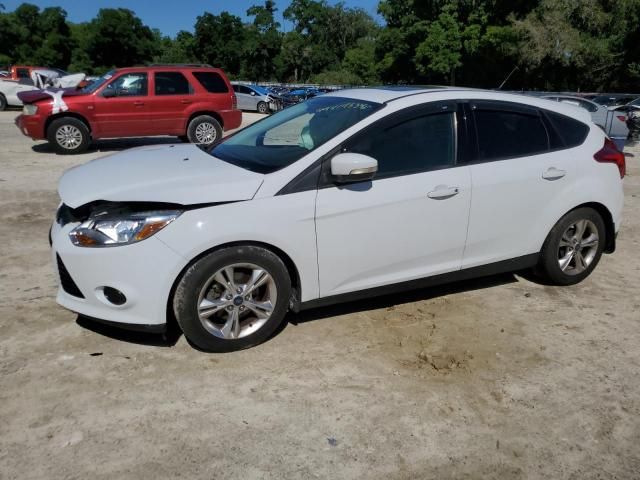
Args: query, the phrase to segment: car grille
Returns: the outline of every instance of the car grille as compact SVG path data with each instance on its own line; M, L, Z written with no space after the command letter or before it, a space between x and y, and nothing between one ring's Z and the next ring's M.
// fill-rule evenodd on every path
M75 297L81 298L85 298L84 296L72 278L58 254L56 254L57 264L60 281L62 287L65 292Z

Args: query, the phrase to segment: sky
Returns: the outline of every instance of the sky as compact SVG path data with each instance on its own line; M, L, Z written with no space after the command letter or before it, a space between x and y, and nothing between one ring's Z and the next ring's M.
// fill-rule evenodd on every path
M246 19L246 9L255 4L262 4L264 0L211 0L207 1L189 0L168 1L164 0L155 1L151 0L92 0L88 1L78 0L0 0L5 7L7 11L11 11L24 2L34 4L42 8L53 6L60 6L67 12L69 21L78 23L89 20L95 16L100 8L127 8L135 12L142 20L146 24L152 28L158 28L163 34L173 36L180 30L192 31L197 16L206 11L217 14L225 10ZM359 7L364 9L374 17L379 18L376 13L378 0L343 0L347 7ZM292 26L282 20L282 12L289 5L290 0L276 0L279 9L277 13L278 20L287 30ZM328 1L332 4L338 3L333 0Z

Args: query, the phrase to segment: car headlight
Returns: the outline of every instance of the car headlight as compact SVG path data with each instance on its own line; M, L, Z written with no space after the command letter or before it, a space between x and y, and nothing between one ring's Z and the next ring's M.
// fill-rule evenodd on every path
M32 104L28 104L23 106L23 114L28 116L37 114L38 107Z
M177 210L165 210L163 211L139 212L134 213L110 215L106 214L90 218L74 229L68 234L74 245L82 247L107 247L133 244L150 237L179 217L182 212Z

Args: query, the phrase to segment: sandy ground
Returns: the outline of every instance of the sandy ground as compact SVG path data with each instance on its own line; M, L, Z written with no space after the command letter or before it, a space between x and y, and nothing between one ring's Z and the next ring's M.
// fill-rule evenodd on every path
M594 274L581 285L567 288L549 288L510 274L401 295L318 310L290 318L291 323L267 344L242 352L214 356L193 350L182 337L167 342L158 337L125 333L77 321L76 316L54 304L56 287L46 235L57 205L56 182L65 169L117 149L171 140L157 139L100 142L98 149L81 156L62 157L20 135L12 123L17 112L0 113L0 456L0 479L139 479L150 478L229 479L478 479L640 479L640 256L640 148L629 147L625 221L619 237L618 252L605 257Z

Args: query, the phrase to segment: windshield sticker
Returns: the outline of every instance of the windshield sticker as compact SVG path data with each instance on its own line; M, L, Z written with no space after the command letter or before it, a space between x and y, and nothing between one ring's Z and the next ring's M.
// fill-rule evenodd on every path
M358 110L362 111L372 109L374 105L367 103L354 102L345 103L336 105L332 105L318 109L316 112L327 112L341 110Z

